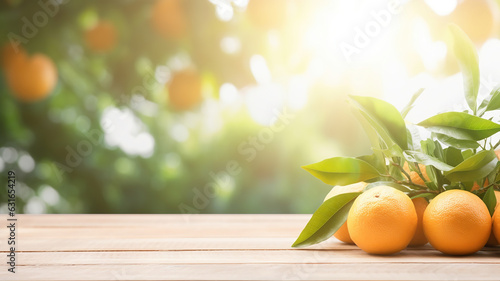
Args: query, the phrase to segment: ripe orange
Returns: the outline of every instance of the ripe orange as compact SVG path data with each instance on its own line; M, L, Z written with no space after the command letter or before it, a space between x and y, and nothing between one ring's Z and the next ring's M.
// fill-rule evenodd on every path
M106 52L112 50L115 46L117 42L117 32L115 27L113 23L106 21L100 21L93 27L85 32L85 41L88 47L92 50L96 52Z
M183 5L181 0L157 0L152 9L152 24L156 31L166 38L170 40L172 38L177 39L185 35L187 30L187 24L186 17Z
M498 159L500 160L500 149L498 150L496 150L495 153L496 154Z
M407 247L414 235L417 227L418 220L414 205L410 198L402 192L389 186L377 186L361 194L354 202L349 212L347 222L350 236L357 246L368 253L375 254L392 254L400 251Z
M334 186L330 192L327 195L324 200L325 201L336 195L344 193L355 192L361 192L367 185L367 183L363 182L358 182L360 183L355 183L350 185L344 186ZM350 244L354 244L354 243L351 238L348 231L347 222L345 222L341 227L334 235L337 239L345 243Z
M7 83L12 91L13 95L20 100L26 102L33 102L41 100L48 96L56 86L58 78L57 69L50 58L43 54L36 54L30 57L22 56L11 63L6 70L6 77Z
M462 190L450 190L442 193L435 197L430 203L424 212L423 223L425 235L433 247L446 254L455 255L465 255L474 253L482 248L486 243L490 235L492 222L491 217L487 208L483 201L477 196L470 192Z
M425 186L425 182L424 181L416 171L410 171L410 168L407 162L406 161L403 167L404 171L409 174L411 181L416 184L420 185ZM426 166L422 164L418 164L418 166L423 177L424 177L425 181L430 181L430 177L429 179L426 169Z
M495 246L499 244L498 241L500 240L496 239L496 238L494 234L494 227L492 227L492 230L490 236L486 245L491 246ZM494 191L497 203L496 204L495 211L500 208L497 207L500 205L500 191ZM494 222L493 223L494 225Z
M416 198L411 200L414 204L418 219L417 228L413 237L409 244L411 246L419 246L427 244L428 240L425 236L423 228L423 215L425 210L428 205L428 203L426 199L422 198Z
M191 108L200 102L202 97L201 90L202 86L200 77L196 71L190 69L186 69L178 72L174 74L170 82L168 87L169 101L172 105L174 109L179 110L186 110Z
M496 241L500 241L500 208L496 208L492 220L493 221L492 226L493 232L496 239Z

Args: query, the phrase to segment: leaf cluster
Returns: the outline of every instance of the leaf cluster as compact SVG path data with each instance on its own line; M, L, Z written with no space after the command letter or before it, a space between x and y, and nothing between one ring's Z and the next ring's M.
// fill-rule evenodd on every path
M485 99L478 103L478 95L480 80L477 54L472 42L462 30L455 25L450 25L449 30L453 39L453 49L462 71L465 97L469 109L464 112L443 112L414 125L404 120L423 90L417 91L404 109L399 112L392 104L376 98L363 96L351 96L349 101L357 118L361 123L370 141L373 154L356 157L335 157L302 167L327 185L347 185L363 181L369 183L365 190L381 184L392 186L408 194L411 198L424 197L431 199L443 191L454 189L460 189L472 192L482 198L491 214L496 204L494 190L500 190L500 163L495 153L500 143L493 143L492 137L500 131L500 125L493 120L484 118L486 113L500 110L500 87L495 87ZM310 221L292 246L297 247L307 246L326 240L337 231L346 220L349 209L360 192L339 194L325 201L313 215ZM421 139L418 126L431 132L430 138ZM417 173L422 180L416 183L409 173Z

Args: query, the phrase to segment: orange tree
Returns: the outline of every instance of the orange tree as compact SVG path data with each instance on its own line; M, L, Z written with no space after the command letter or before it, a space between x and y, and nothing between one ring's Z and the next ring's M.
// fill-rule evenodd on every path
M494 88L488 96L478 104L477 100L480 78L476 51L473 44L464 32L457 25L449 25L453 40L453 50L462 70L465 96L469 109L465 112L444 112L429 118L415 125L408 123L404 119L423 90L418 91L407 106L400 112L391 104L376 98L360 96L351 96L350 101L371 142L373 154L353 158L343 157L335 157L302 167L328 185L346 185L364 181L368 183L363 191L338 194L323 202L292 246L297 247L307 246L326 240L339 230L346 220L350 209L357 197L365 191L377 186L390 186L404 192L412 199L422 197L431 199L446 191L456 189L469 191L481 198L492 216L496 205L495 190L500 190L500 163L495 152L500 142L494 143L491 137L500 131L500 124L484 117L486 113L500 109L500 87ZM425 128L431 132L431 138L421 139L416 126Z
M266 51L256 39L267 36L245 13L236 13L237 21L229 24L217 19L214 5L207 1L66 1L59 6L42 7L39 3L49 3L58 1L14 1L0 1L0 46L15 44L29 59L36 54L43 67L34 67L26 63L19 72L10 74L6 67L2 68L0 79L0 155L5 147L15 148L19 157L26 153L35 160L35 169L23 171L15 160L1 161L1 172L14 168L18 175L20 194L17 204L21 212L26 205L38 206L49 186L56 190L60 198L57 204L46 204L45 212L132 213L180 213L179 204L184 203L192 207L199 191L214 180L209 173L223 171L230 159L246 163L244 157L238 154L238 146L261 129L243 111L225 119L220 131L209 136L204 135L204 101L218 99L218 89L227 81L239 89L256 83L248 66L250 56ZM242 173L231 182L232 192L210 199L208 204L193 209L201 213L218 212L308 212L312 209L301 198L314 199L314 194L307 190L306 175L293 172L300 162L308 161L306 152L295 152L301 139L282 133L251 163L243 167ZM101 119L105 110L113 107L122 110L131 110L155 140L154 152L148 157L128 154L118 147L107 145ZM188 57L187 65L178 69L170 68L170 80L164 85L156 80L156 68ZM182 142L173 139L171 129L183 121L195 119L195 124L189 128L189 138ZM32 89L26 89L33 77L26 77L31 69L46 79L33 102L27 102ZM226 54L221 50L221 38L237 35L243 48L238 53ZM93 136L98 140L86 155L73 155ZM7 65L15 52L5 50L7 60L1 64ZM6 200L6 192L0 192L0 208ZM268 196L271 184L276 192ZM285 177L270 177L281 172ZM19 98L18 91L28 98ZM287 139L284 150L282 139Z

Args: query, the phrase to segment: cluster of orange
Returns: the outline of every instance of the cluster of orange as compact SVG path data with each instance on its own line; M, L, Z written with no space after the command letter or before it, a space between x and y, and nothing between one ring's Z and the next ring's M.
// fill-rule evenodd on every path
M479 197L472 193L464 190L450 190L440 193L429 204L425 198L410 199L406 194L392 187L381 185L368 190L356 198L349 212L347 220L334 235L338 239L349 244L355 244L360 248L368 253L375 254L394 254L404 249L408 246L421 246L429 243L436 249L446 254L455 255L465 255L474 253L486 246L496 246L500 240L500 191L495 191L497 206L495 213L491 217L486 205ZM361 192L368 184L362 182L345 186L335 186L327 196L326 200L338 194L350 192ZM425 183L416 172L411 172L405 167L415 183L420 184ZM423 176L428 180L424 165L420 166ZM496 152L500 160L500 151ZM473 189L479 189L478 184Z
M15 98L24 102L36 102L44 99L53 91L57 83L57 69L54 63L48 56L38 53L31 56L20 46L15 46L7 43L2 52L2 64L7 84ZM185 12L182 5L181 0L157 0L154 5L152 11L151 24L158 33L168 39L179 39L186 35L187 29L187 22ZM173 74L172 78L168 86L169 104L176 110L189 110L202 100L201 89L201 79L198 73L192 69L186 69ZM84 36L85 43L89 50L98 53L105 53L114 49L118 41L118 32L116 27L111 21L101 20L85 31Z

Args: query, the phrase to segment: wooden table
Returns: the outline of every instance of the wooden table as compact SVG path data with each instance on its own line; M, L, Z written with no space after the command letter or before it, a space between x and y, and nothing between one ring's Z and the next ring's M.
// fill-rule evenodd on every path
M250 279L290 279L321 280L325 279L430 280L452 279L461 280L500 280L500 248L486 248L473 256L453 257L443 255L428 246L406 250L394 256L375 256L366 254L354 246L346 245L333 238L313 247L293 250L290 246L311 215L18 215L17 228L17 265L15 274L7 272L7 242L6 215L1 215L0 220L4 223L0 231L1 257L0 280L152 280L175 279L205 280Z

